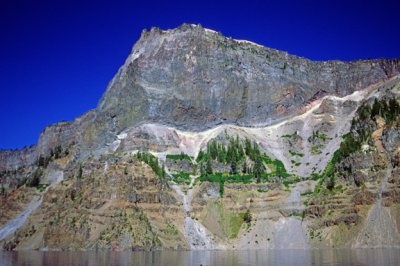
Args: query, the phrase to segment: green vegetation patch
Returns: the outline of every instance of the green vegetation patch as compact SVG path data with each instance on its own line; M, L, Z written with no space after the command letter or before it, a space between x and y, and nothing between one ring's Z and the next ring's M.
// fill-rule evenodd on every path
M297 166L301 165L301 162L295 161L296 160L291 160L291 163L297 167Z
M286 170L284 165L283 162L277 159L272 159L268 156L265 154L261 156L260 156L262 160L272 171L271 173L265 173L267 177L274 176L284 177L289 177L290 175Z
M175 183L180 184L184 184L189 185L191 182L190 174L186 172L178 172L180 173L172 174L173 180Z
M239 232L241 227L244 222L244 217L245 213L238 213L226 210L223 205L223 204L219 202L215 202L211 207L216 209L218 213L220 226L224 234L227 238L232 239L237 238Z
M290 139L296 137L297 135L297 131L296 131L291 134L285 134L280 137L282 138L286 138Z
M38 190L40 191L38 192L42 192L50 185L46 184L40 184L36 187L37 189Z
M254 177L254 176L250 174L246 174L240 175L242 174L237 174L235 175L227 175L225 178L225 182L232 183L243 183L248 184L246 183L251 183Z
M289 150L289 153L293 156L304 157L304 153L299 152L291 150Z
M283 164L280 160L271 158L264 153L260 153L260 148L256 142L251 142L249 139L240 140L238 136L229 138L229 143L227 147L225 145L214 140L209 143L206 151L200 151L196 159L196 160L200 165L200 176L199 181L206 181L220 183L220 194L223 196L225 182L234 183L250 183L254 181L258 182L265 182L269 181L269 178L276 176L285 178L291 176L287 172ZM211 163L215 161L229 166L229 172L215 172Z
M313 194L313 192L311 191L307 191L309 192L305 192L301 193L301 196L307 196Z
M168 224L165 230L164 231L166 235L173 236L177 236L179 234L178 230L175 225L171 224Z
M292 177L291 179L285 180L281 183L287 188L288 188L290 184L294 184L299 182L302 180L298 177Z
M311 151L310 151L312 155L318 155L322 153L322 151L321 151L324 147L324 145L320 144L315 144L317 145L313 145L311 148Z
M192 161L193 157L190 156L182 152L179 154L168 154L166 155L166 159L173 160L183 160Z
M330 140L333 138L328 137L325 133L321 132L320 133L317 129L315 132L314 130L312 134L308 139L308 140L310 143L314 143L318 140L322 141L323 142L328 141L326 140Z

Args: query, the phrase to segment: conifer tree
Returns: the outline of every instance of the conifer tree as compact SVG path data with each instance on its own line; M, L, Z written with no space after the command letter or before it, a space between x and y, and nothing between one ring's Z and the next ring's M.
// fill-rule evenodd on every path
M230 173L233 174L237 174L237 163L235 159L232 159L231 162L230 166L231 168Z
M202 161L200 164L200 174L201 176L205 176L206 174L205 169Z
M211 158L208 158L206 165L206 173L207 175L211 175L213 174L212 165Z
M371 118L375 117L375 116L380 114L380 105L376 97L374 100L374 101L371 112Z
M161 176L164 180L166 176L165 166L163 163L162 168L162 174Z
M246 158L243 162L242 171L243 174L246 174L248 170Z
M254 176L256 179L258 184L261 180L261 177L264 171L262 162L260 157L257 157L254 164L253 171Z

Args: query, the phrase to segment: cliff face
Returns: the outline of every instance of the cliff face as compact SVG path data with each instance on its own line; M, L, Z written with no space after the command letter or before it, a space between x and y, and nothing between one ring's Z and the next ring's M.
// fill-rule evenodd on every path
M0 172L9 171L15 171L20 168L34 165L38 160L40 156L45 157L49 157L53 151L59 146L62 150L70 152L77 156L79 155L79 143L84 141L82 139L83 134L82 132L94 117L95 111L92 110L70 122L60 122L46 127L40 134L37 144L30 147L17 150L0 150Z
M249 42L227 38L216 32L193 25L184 25L177 29L165 31L154 28L149 31L144 31L124 64L110 83L98 106L96 122L105 125L107 132L118 133L127 128L142 122L156 122L187 130L198 131L223 123L251 126L270 124L297 113L308 102L327 94L343 96L377 82L398 74L400 70L400 60L381 60L346 62L335 61L315 62Z
M41 134L37 145L17 151L0 151L0 224L0 239L6 249L61 248L193 248L296 248L330 246L372 246L362 235L365 230L379 234L378 228L368 224L368 217L383 213L381 224L388 224L388 232L395 237L389 242L380 241L380 245L400 246L399 223L399 121L381 113L397 113L385 104L380 114L363 116L366 120L355 128L353 117L358 119L375 98L384 101L390 99L398 101L400 93L400 60L372 60L348 62L333 61L315 62L246 41L235 40L199 26L183 24L180 28L165 31L155 28L144 32L111 82L96 108L70 122L62 122L47 127ZM240 155L236 165L227 159L229 152L211 160L208 181L203 180L206 162L194 159L214 141L218 142L216 149L223 150L233 143L243 149L246 139L258 147L262 161L258 161L253 154ZM339 162L332 162L336 151L342 149L342 139L349 131L356 136L362 135L362 147ZM256 162L265 169L263 181L252 179ZM145 150L155 157L151 162L132 154ZM32 212L30 220L26 221L16 211L28 209ZM21 227L13 228L13 223L6 224L12 217L23 223ZM1 238L9 228L17 230L15 234ZM229 176L237 181L217 181L222 176ZM371 132L372 138L365 139L365 132ZM155 161L166 167L157 169ZM254 218L244 218L248 211ZM327 176L326 168L335 174ZM381 122L389 117L391 123Z
M262 46L246 41L240 41L225 37L219 33L204 28L200 26L185 24L176 29L164 31L154 27L149 31L144 30L141 37L134 46L126 61L110 83L97 108L72 122L55 124L45 129L40 136L36 152L36 156L49 154L51 149L59 145L66 148L76 144L80 147L77 156L87 157L91 153L103 153L107 151L105 147L115 140L117 134L130 127L147 122L158 123L191 131L199 131L221 124L233 124L250 127L270 124L282 120L300 112L305 105L325 95L334 95L343 96L400 73L400 60L376 60L345 62L338 61L316 62ZM29 155L23 156L10 152L0 165L5 170L15 165L13 157L19 157L30 163Z
M186 25L174 30L163 31L156 29L144 31L125 63L108 87L98 106L99 115L107 115L113 118L119 131L143 121L153 121L185 129L200 130L219 123L230 123L247 126L270 123L297 112L299 108L318 95L327 94L342 96L400 73L400 61L361 61L345 63L337 61L315 62L279 51L260 46L249 42L234 40L198 26Z
M25 148L18 150L0 150L0 172L9 170L9 171L18 169L19 168L24 166L33 164L36 159L36 145L27 148Z

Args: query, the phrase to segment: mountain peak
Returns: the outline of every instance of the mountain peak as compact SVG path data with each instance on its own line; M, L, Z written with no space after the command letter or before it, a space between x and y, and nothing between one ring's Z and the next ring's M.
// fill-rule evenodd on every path
M144 30L141 37L134 46L131 53L108 87L98 106L98 113L118 117L117 132L141 122L156 122L187 129L199 130L221 123L231 123L240 125L267 124L297 113L301 107L321 91L342 96L399 73L400 65L398 61L390 64L377 64L373 61L345 62L336 61L316 62L262 46L248 41L236 40L226 37L219 33L193 24L184 24L175 29L163 30L155 27L149 30Z

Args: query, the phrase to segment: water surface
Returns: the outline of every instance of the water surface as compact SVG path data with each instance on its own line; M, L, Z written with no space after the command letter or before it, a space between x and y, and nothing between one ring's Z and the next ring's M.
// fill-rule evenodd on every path
M126 251L122 252L104 251L24 251L12 252L0 251L0 266L22 265L26 266L47 265L51 266L64 265L83 265L88 266L123 265L168 265L175 266L198 265L278 265L347 265L351 266L358 265L400 265L400 249L329 249L325 250L255 250L233 251L168 251L134 252Z

